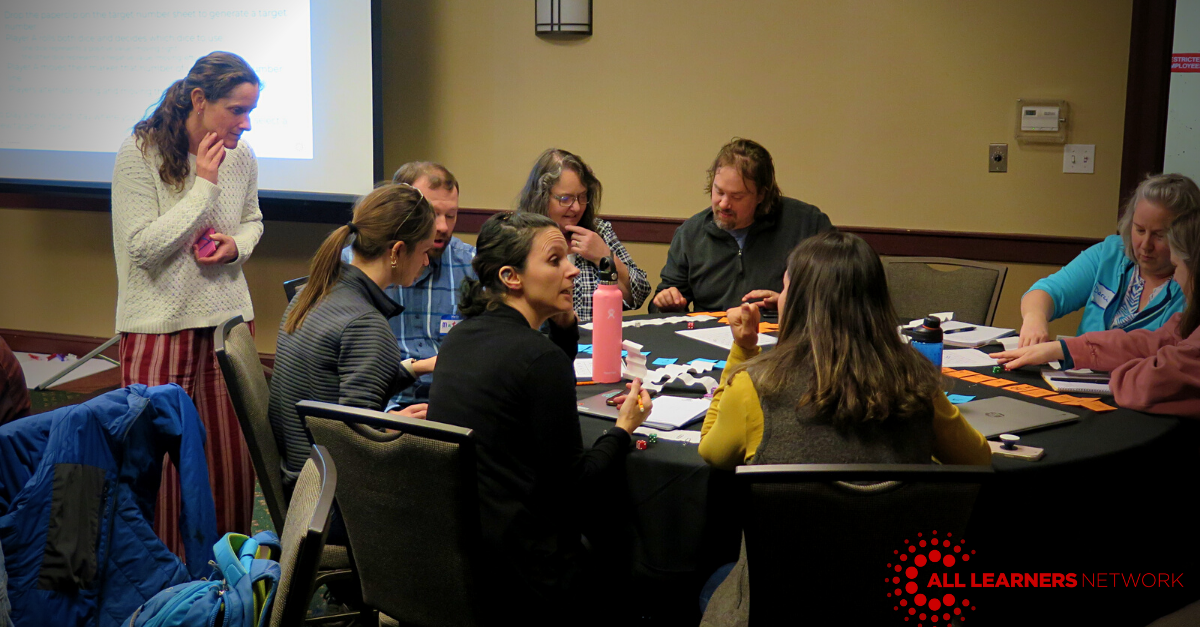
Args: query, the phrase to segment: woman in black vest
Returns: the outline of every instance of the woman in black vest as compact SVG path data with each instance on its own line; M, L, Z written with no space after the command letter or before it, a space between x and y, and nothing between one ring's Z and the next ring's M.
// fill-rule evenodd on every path
M858 236L832 230L803 240L790 254L779 300L780 330L777 347L761 355L757 342L759 315L757 305L744 305L727 311L734 343L702 430L700 453L713 466L732 468L740 464L843 463L926 463L934 458L949 464L990 464L990 448L980 433L969 425L942 392L940 369L901 341L882 263L873 249ZM748 601L739 597L748 585L744 546L740 560L711 598L702 625L744 625L748 618Z
M523 624L557 621L576 624L603 609L603 605L580 603L583 593L604 597L589 583L589 561L581 537L581 506L591 501L593 482L607 470L621 463L628 449L632 431L644 421L651 408L650 398L636 379L614 426L588 449L583 446L577 413L573 361L577 350L578 330L572 306L573 282L579 271L568 259L568 245L556 222L545 216L522 212L496 214L480 229L473 266L479 281L465 281L460 309L466 320L454 327L442 344L430 397L429 419L473 429L477 452L481 525L484 539L487 591L496 614L517 616ZM537 330L549 321L549 338Z

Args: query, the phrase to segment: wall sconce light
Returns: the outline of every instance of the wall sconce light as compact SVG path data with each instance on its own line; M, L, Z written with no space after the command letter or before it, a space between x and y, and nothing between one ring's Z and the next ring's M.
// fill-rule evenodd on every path
M536 5L535 12L536 33L540 35L564 33L565 34L592 35L592 0L535 0Z

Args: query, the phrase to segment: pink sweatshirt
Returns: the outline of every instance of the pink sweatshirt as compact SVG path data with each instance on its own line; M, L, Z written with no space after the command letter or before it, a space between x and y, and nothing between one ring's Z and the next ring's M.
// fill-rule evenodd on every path
M1156 331L1138 330L1131 331L1115 330L1094 332L1064 340L1076 367L1111 372L1111 386L1116 402L1123 407L1136 410L1195 418L1200 418L1200 328L1185 339L1177 332L1183 313L1177 313Z

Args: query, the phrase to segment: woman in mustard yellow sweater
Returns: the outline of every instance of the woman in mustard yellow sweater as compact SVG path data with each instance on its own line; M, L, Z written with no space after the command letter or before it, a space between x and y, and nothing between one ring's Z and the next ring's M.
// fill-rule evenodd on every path
M700 453L709 464L729 470L741 464L816 463L930 463L933 459L950 464L990 464L990 448L980 433L969 425L942 392L939 368L901 341L883 267L877 254L858 236L834 231L804 239L790 255L779 300L780 330L777 347L761 356L757 341L759 318L758 305L743 305L728 312L734 343L702 429ZM702 625L744 625L748 617L748 599L741 598L748 585L744 547L740 560L709 602Z

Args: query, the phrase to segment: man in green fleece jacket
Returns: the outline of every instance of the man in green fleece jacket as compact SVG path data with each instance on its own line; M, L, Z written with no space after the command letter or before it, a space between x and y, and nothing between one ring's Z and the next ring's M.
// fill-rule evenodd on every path
M691 306L694 311L722 311L750 300L763 300L766 307L773 307L780 291L788 254L802 239L834 228L828 217L815 206L783 196L776 182L772 158L765 148L752 140L734 139L720 150L708 172L708 190L711 195L711 206L690 218L675 232L650 311L685 311Z

